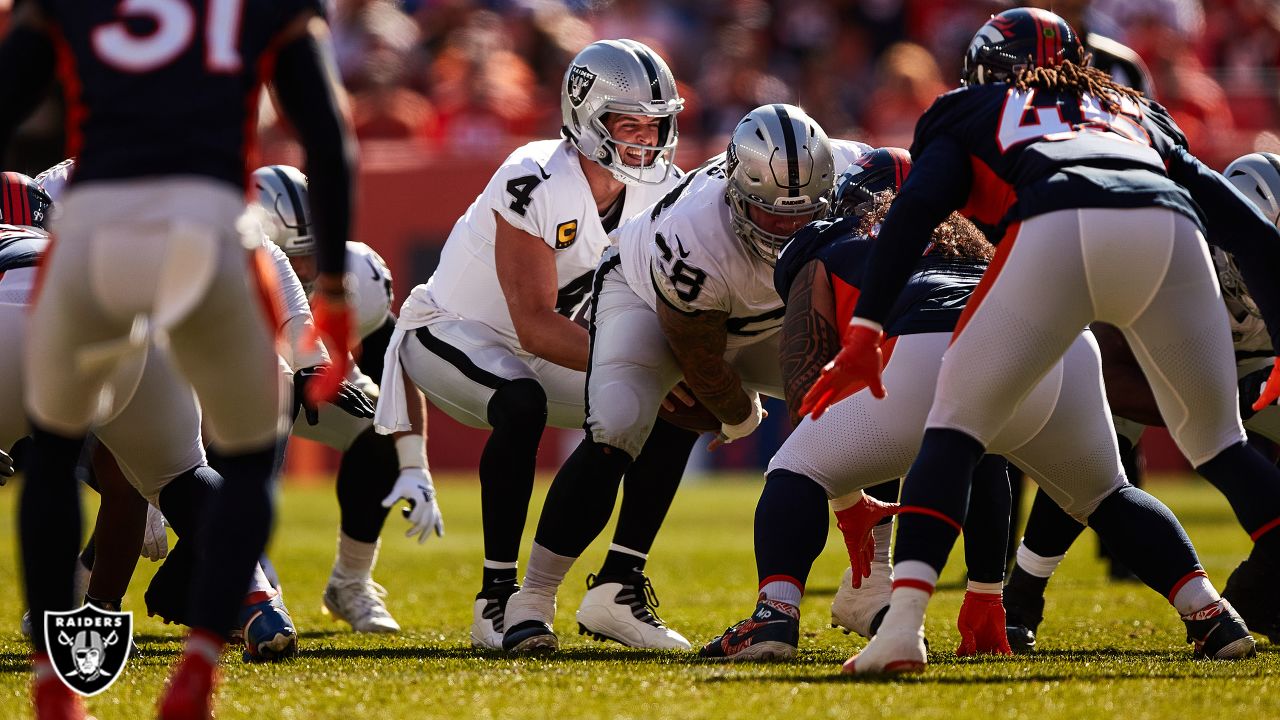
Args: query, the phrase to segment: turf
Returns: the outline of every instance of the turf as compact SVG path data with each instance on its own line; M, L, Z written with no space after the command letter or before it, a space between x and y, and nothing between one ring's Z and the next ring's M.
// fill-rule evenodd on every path
M1161 597L1139 585L1107 583L1091 537L1084 538L1053 580L1039 654L1028 658L967 660L954 657L962 564L955 558L931 607L927 629L934 651L925 675L884 681L850 681L839 674L837 665L864 643L829 628L827 608L841 569L843 547L834 535L813 574L803 606L802 651L796 662L776 665L718 665L685 654L638 652L577 636L573 614L588 574L601 560L605 542L598 542L572 572L562 592L557 625L564 650L549 659L514 659L471 651L467 635L473 594L478 587L481 539L477 487L461 477L440 483L448 534L421 547L399 536L403 521L393 516L375 577L388 588L390 608L406 629L395 637L356 636L321 613L319 599L332 560L337 518L331 489L293 486L283 492L272 557L283 577L285 598L302 633L303 654L282 665L246 666L231 652L222 661L224 682L217 706L218 718L376 718L608 718L625 719L764 717L1033 718L1115 718L1276 717L1280 712L1280 650L1263 642L1257 660L1229 664L1193 662L1178 618ZM751 611L754 599L751 520L760 485L747 477L686 482L651 557L651 572L665 619L696 643L704 642ZM179 649L178 632L137 613L139 650L116 685L86 704L100 720L150 717L167 669ZM1211 576L1220 583L1249 546L1222 499L1204 484L1176 481L1155 484L1156 493L1183 518ZM28 716L27 648L17 631L20 608L12 533L4 533L0 546L0 720ZM142 611L142 589L154 566L142 560L125 608ZM0 517L13 518L15 486L0 489Z

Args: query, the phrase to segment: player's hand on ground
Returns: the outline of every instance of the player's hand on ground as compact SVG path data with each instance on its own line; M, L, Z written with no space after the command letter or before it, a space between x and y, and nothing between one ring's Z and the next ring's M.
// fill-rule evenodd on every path
M316 290L311 300L315 331L315 340L324 344L327 348L332 362L331 371L308 383L306 390L306 401L314 405L332 401L338 396L341 385L349 369L352 325L350 307L341 275L322 273L317 281Z
M295 398L304 410L308 424L315 426L319 421L319 406L312 401L309 386L330 373L332 368L323 365L300 369L294 374ZM373 418L375 407L372 401L360 388L343 378L338 384L335 397L329 402L350 415L359 418Z
M391 492L382 500L383 508L391 508L400 500L406 500L411 506L405 509L405 516L411 526L404 536L409 537L417 536L420 544L425 542L433 531L438 536L444 536L444 522L430 474L424 468L403 468Z
M6 452L0 449L0 487L6 483L8 477L12 477L15 473L15 466L13 458Z
M876 547L875 539L872 533L873 528L885 518L898 514L900 507L899 503L887 503L864 494L857 504L837 514L837 523L845 540L850 560L852 572L852 587L859 588L863 579L870 576Z
M1258 412L1280 399L1280 357L1278 357L1266 380L1260 384L1260 394L1252 404L1252 411ZM1261 373L1255 373L1245 377L1247 379Z
M156 562L166 558L169 552L168 538L165 530L167 523L162 513L155 506L148 504L147 509L147 515L141 551L141 556L151 561Z
M869 387L874 397L881 399L885 397L886 393L882 383L883 355L881 347L884 340L884 333L879 325L854 318L844 331L841 352L823 368L822 374L806 394L800 408L800 416L811 415L814 420L818 419L830 405L864 387Z

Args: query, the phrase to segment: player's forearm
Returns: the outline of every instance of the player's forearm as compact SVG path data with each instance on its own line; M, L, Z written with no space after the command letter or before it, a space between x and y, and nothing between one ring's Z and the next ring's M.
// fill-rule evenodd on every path
M426 455L426 415L425 398L405 372L399 380L404 383L407 401L406 410L410 426L408 431L392 433L397 451L400 467L422 467L425 471L428 467Z
M840 351L840 336L834 321L835 312L834 301L821 261L811 261L797 276L790 289L780 342L780 362L789 416L793 426L800 422L799 409L805 394L820 374L822 369Z
M518 338L523 349L531 354L572 370L585 371L588 363L589 337L586 330L551 308L542 308L522 315L519 319L513 318Z
M736 425L746 420L753 410L752 398L742 388L740 375L723 359L727 341L727 313L706 311L690 315L683 314L659 301L658 308L659 321L671 349L684 375L685 382L706 408L712 412L723 424Z

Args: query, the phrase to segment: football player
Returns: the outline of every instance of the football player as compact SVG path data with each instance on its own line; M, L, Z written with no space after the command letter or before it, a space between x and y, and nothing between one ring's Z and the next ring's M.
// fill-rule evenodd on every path
M326 444L342 453L336 484L340 513L337 556L323 595L323 607L336 618L346 621L358 632L396 632L401 628L385 607L385 590L370 578L379 547L379 537L389 508L400 498L411 503L409 537L417 535L422 543L433 533L443 535L443 522L425 455L424 408L420 395L409 406L411 430L390 435L376 434L371 418L355 415L336 407L306 408L295 420L292 434ZM390 311L392 279L385 261L367 244L351 241L347 242L348 283L354 293L354 340L359 343L358 361L353 363L346 379L374 399L379 391L371 377L382 377L383 356L396 321ZM256 169L251 181L256 194L256 205L266 237L286 256L304 291L310 290L316 278L316 248L306 178L296 167L277 165ZM303 356L304 326L286 326L285 362L281 369L291 376L297 399L306 395L300 385L316 372L317 358Z
M1227 310L1235 353L1241 416L1246 430L1273 441L1280 441L1280 408L1273 403L1256 413L1252 406L1268 376L1275 357L1269 331L1233 257L1219 246L1210 249ZM1064 517L1056 507L1044 506L1038 493L1006 592L1009 642L1017 649L1028 651L1035 648L1038 627L1043 618L1045 590L1050 577L1084 527ZM1114 413L1138 435L1148 425L1165 426L1151 390L1135 357L1120 337L1117 351L1102 356L1109 401ZM1229 578L1222 594L1235 606L1251 630L1269 638L1273 643L1280 642L1280 608L1274 600L1280 593L1280 576L1251 560L1244 561ZM1280 155L1262 152L1240 156L1222 174L1274 224L1280 222Z
M20 77L11 76L0 120L0 147L8 144L13 130L43 96L57 66L67 72L69 151L79 161L55 228L61 249L45 263L26 344L25 397L33 428L32 455L22 493L20 529L25 586L35 623L36 717L81 717L81 702L51 673L42 625L45 610L72 610L72 576L79 545L80 508L74 464L115 369L144 350L150 337L165 337L174 362L199 395L210 438L221 449L227 482L204 513L208 528L238 527L235 534L204 532L192 591L194 627L159 708L161 718L209 718L216 662L269 535L272 513L270 492L287 397L276 368L273 322L261 300L268 262L254 239L242 236L238 221L245 211L246 160L253 147L252 118L262 81L274 80L280 105L301 137L310 168L325 179L314 184L318 246L317 329L327 342L346 351L349 319L343 281L346 239L350 228L352 142L329 52L322 11L313 0L235 4L163 0L142 10L130 4L91 6L60 0L18 3L0 50L0 66L25 68ZM334 355L335 371L311 385L319 400L333 396L344 373L345 352ZM57 46L66 51L68 61L55 63Z
M1079 328L1098 319L1121 328L1150 379L1160 409L1186 457L1230 499L1238 517L1256 540L1249 562L1274 563L1280 555L1280 472L1246 443L1233 393L1235 375L1218 286L1206 257L1199 206L1210 237L1238 256L1247 280L1280 269L1280 242L1275 229L1231 186L1188 153L1176 126L1163 110L1094 68L1085 67L1076 32L1056 15L1038 9L1013 9L994 17L978 30L965 57L965 87L940 97L916 126L913 170L881 228L842 351L807 396L805 409L821 413L831 393L864 382L878 398L886 394L880 380L883 322L935 224L960 207L1003 239L944 356L921 450L904 483L890 611L867 648L846 663L847 673L919 671L927 662L922 638L925 607L963 520L971 472L987 447L1012 426L1010 415L1028 412L1047 371L1062 363L1088 370L1070 396L1099 400L1090 412L1078 414L1067 439L1092 436L1069 463L1037 481L1077 520L1086 521L1145 583L1162 593L1183 617L1197 656L1225 659L1253 656L1254 640L1234 610L1211 585L1177 519L1159 501L1123 482L1113 430L1102 392L1096 344L1080 342ZM1119 480L1107 493L1077 485L1077 469L1103 466ZM1274 286L1249 284L1265 315L1280 311Z
M417 286L403 305L385 363L377 423L383 431L408 429L401 368L435 405L463 424L491 430L479 462L485 552L481 588L474 603L471 643L478 648L500 649L506 601L516 589L518 552L533 485L536 452L545 426L581 428L589 333L572 319L584 306L600 256L610 244L608 233L667 193L681 179L673 157L677 142L677 116L685 104L664 61L644 44L629 40L605 40L588 45L570 64L561 87L562 139L533 142L513 151L454 227L443 249L440 264L426 284ZM654 447L631 472L615 538L600 577L626 579L625 585L611 582L583 602L606 614L641 622L645 596L633 579L642 576L649 541L671 500L697 434L665 425Z
M821 127L796 106L777 104L753 109L737 126L727 150L692 173L650 210L632 219L619 230L618 246L605 254L593 281L590 366L587 379L587 435L555 477L540 518L523 587L508 603L504 648L510 651L551 650L559 645L552 628L557 589L571 565L609 521L622 475L629 472L651 434L662 399L682 378L704 406L721 421L720 442L731 442L752 433L763 417L759 393L783 397L776 339L785 308L772 283L773 267L783 243L796 229L824 214L838 163L841 170L868 148L860 143L829 141ZM666 627L645 607L644 622L625 624L585 603L576 615L582 632L609 637L632 647L689 648L686 638ZM640 596L653 591L637 579L623 591ZM604 584L598 576L589 583L588 598Z

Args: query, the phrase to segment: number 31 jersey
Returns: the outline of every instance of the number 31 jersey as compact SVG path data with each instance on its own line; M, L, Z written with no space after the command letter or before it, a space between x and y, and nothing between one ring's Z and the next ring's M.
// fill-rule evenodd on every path
M723 153L687 175L678 187L656 205L626 222L617 232L622 271L631 289L654 310L661 301L680 312L721 311L728 314L728 350L756 343L773 335L781 326L786 309L773 284L774 268L754 253L732 230L730 209L724 197L727 186ZM865 144L832 139L831 148L837 175L869 149Z
M211 177L244 187L252 154L259 91L280 33L306 12L321 15L320 0L138 0L86 2L82 0L38 0L38 4L54 27L59 71L68 106L68 155L78 158L73 181L183 174Z
M439 265L427 285L416 288L408 302L426 302L448 316L482 322L506 337L514 348L519 345L495 267L495 213L517 229L539 238L554 251L557 276L557 312L570 318L588 297L595 268L610 242L580 163L578 150L569 142L552 140L531 142L512 153L454 227L443 249ZM619 223L661 199L679 180L680 172L675 172L661 185L626 185Z

